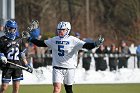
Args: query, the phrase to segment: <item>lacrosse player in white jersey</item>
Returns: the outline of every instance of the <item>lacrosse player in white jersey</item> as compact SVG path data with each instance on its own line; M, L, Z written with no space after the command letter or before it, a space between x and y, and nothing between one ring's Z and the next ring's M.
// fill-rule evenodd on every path
M66 91L66 93L73 93L72 88L72 86L74 82L75 73L75 69L77 66L77 60L78 52L81 48L92 49L96 47L98 47L103 43L104 39L105 38L100 37L96 42L92 43L87 43L73 36L70 36L71 26L72 25L68 22L67 22L61 21L63 22L58 23L57 28L57 33L58 35L54 37L47 40L43 40L31 39L33 38L28 36L30 36L29 34L27 35L29 38L28 40L33 43L39 47L50 47L52 50L52 54L53 60L52 64L53 68L53 84L54 88L53 93L60 93L61 91L61 86L63 83Z

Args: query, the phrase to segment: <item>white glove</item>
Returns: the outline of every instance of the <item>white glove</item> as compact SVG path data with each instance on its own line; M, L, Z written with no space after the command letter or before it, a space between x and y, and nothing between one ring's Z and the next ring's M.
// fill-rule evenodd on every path
M1 59L2 63L6 64L7 62L7 58L5 56L1 56Z

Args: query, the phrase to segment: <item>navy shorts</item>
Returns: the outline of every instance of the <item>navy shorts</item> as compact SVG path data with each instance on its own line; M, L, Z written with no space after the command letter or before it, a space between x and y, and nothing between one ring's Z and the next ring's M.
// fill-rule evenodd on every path
M2 71L2 83L9 83L11 81L11 77L13 81L16 81L23 80L23 74L22 69L18 68L4 68Z

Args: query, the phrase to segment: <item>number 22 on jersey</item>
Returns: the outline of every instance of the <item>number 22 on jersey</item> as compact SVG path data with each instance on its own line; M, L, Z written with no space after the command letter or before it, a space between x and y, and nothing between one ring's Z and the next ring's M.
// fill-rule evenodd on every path
M11 49L7 56L7 59L14 60L19 60L19 56L18 58L19 52L19 48L17 47L15 48L11 48Z

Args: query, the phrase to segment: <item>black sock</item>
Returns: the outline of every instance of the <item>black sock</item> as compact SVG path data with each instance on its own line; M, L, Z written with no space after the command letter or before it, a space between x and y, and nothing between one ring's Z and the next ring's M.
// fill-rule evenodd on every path
M66 85L65 83L64 88L65 86L66 93L73 93L72 89L72 85Z

